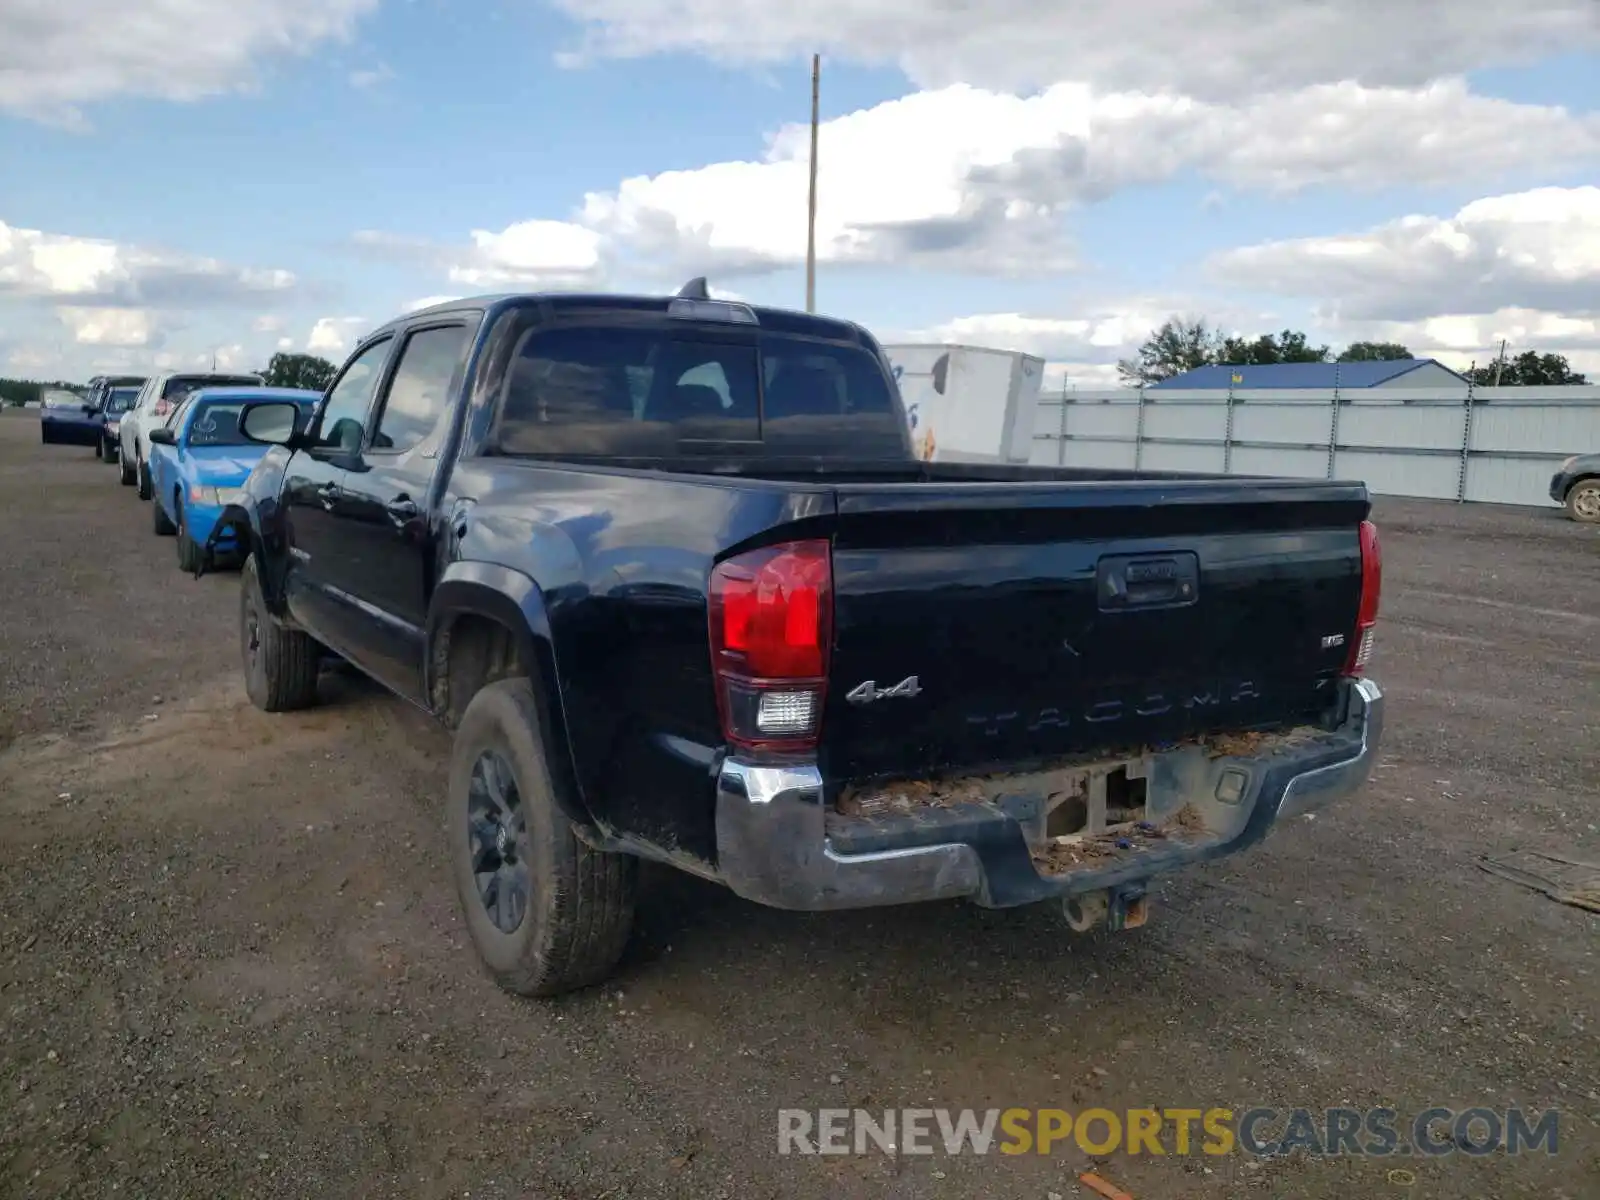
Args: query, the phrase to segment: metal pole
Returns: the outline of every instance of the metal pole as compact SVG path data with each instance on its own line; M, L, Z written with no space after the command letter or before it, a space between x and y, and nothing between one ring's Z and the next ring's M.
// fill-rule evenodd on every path
M1335 479L1335 472L1341 402L1339 365L1335 363L1335 378L1327 455L1326 479Z
M1475 365L1468 377L1468 387L1464 412L1461 449L1458 467L1456 498L1458 503L1466 501L1466 493L1469 456L1473 435L1474 417Z
M1137 395L1136 424L1134 439L1134 470L1140 469L1142 462L1142 452L1144 440L1145 408L1145 388L1141 380Z
M1223 474L1231 474L1231 466L1234 420L1234 395L1233 384L1230 382L1226 398L1226 405L1224 439L1224 453Z
M1067 439L1067 378L1063 376L1061 391L1061 410L1059 422L1058 441L1058 466L1064 466L1065 458L1065 443Z
M819 103L820 81L820 54L814 54L812 62L809 186L806 275L806 312L815 313L815 287L816 245L815 234L817 203Z

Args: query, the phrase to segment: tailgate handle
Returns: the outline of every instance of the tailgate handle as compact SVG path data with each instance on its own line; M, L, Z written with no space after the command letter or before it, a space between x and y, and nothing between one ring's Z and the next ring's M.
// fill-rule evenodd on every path
M1192 551L1158 556L1109 556L1100 560L1097 567L1097 588L1100 610L1107 611L1190 605L1198 601L1199 573L1197 556Z

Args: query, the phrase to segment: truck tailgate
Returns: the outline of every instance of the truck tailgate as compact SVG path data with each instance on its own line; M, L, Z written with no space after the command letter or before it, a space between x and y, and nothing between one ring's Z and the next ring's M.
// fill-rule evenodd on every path
M833 780L964 771L1127 749L1203 733L1273 727L1309 718L1328 708L1357 621L1361 576L1359 525L1370 505L1361 485L1273 480L861 485L839 487L833 551L834 630L822 748Z

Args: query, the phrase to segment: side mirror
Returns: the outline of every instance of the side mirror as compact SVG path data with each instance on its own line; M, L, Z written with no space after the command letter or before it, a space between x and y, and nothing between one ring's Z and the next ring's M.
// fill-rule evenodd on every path
M173 430L163 427L149 431L148 440L153 444L172 446L176 445L176 436Z
M86 403L82 405L82 409L85 414L91 416L96 414L100 411L94 403Z
M241 413L238 426L240 433L251 441L264 444L293 447L297 444L300 432L301 411L298 404L282 401L265 401L245 405Z

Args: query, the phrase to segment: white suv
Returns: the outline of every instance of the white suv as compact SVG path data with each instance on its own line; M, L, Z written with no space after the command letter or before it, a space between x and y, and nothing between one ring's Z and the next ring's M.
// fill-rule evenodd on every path
M217 386L262 386L263 378L255 374L217 373L159 373L145 382L133 407L121 417L119 433L120 482L125 485L137 484L139 498L149 500L152 494L148 465L149 449L148 432L162 424L187 394L202 387Z

